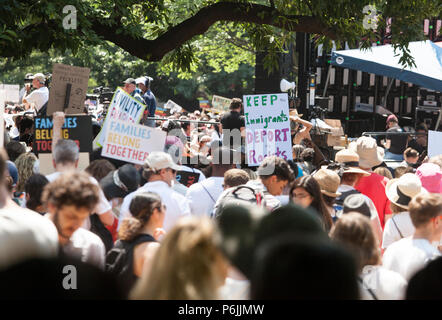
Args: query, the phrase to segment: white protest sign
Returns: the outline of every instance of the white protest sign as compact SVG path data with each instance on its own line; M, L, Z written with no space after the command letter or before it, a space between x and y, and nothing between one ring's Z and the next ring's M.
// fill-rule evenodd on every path
M123 90L122 88L118 87L114 94L114 95L108 109L105 120L103 122L102 128L100 132L95 139L93 143L93 147L101 147L104 143L106 131L107 127L110 120L117 120L138 124L142 117L146 106L139 101L134 98Z
M221 96L213 95L212 102L212 108L216 110L227 112L229 109L232 99L229 99Z
M4 90L4 96L5 102L19 103L19 93L20 89L19 85L1 84L0 85L0 90Z
M246 137L247 153L246 158L249 166L259 166L263 159L268 156L275 155L286 160L292 160L292 146L289 115L288 96L285 92L281 94L272 94L252 95L244 96L243 98L246 129Z
M442 132L429 130L428 133L428 157L430 158L434 156L441 155L442 153Z
M164 106L165 109L170 109L170 114L172 114L176 112L180 112L182 111L182 107L177 104L171 100L168 100L166 104Z
M102 156L142 165L149 154L154 151L164 151L165 141L167 133L163 131L157 130L146 126L110 119L103 146L102 152Z

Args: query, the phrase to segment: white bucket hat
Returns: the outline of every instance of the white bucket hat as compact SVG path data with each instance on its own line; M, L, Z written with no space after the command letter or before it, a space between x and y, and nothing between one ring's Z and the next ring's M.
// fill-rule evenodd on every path
M384 149L377 146L377 141L373 138L365 136L358 138L356 142L350 143L349 148L354 151L359 155L359 159L360 167L364 168L368 168L370 169L381 164L383 162L384 154Z
M387 197L391 202L400 207L408 211L408 205L412 198L419 194L429 193L426 189L422 187L422 184L419 178L414 174L410 173L406 173L398 179L393 179L388 182L386 186L386 193Z

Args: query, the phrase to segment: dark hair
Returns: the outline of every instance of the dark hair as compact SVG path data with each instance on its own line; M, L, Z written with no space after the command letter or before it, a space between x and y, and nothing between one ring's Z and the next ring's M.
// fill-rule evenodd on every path
M24 145L21 143L17 141L10 141L10 142L6 144L6 150L9 158L12 162L16 162L15 161L21 154L26 153L26 149Z
M258 247L255 255L253 275L251 279L251 299L255 300L278 299L358 299L359 293L357 278L357 268L353 257L344 249L331 241L315 236L302 234L302 236L278 236Z
M90 176L84 172L68 172L60 175L57 179L45 186L42 196L42 202L46 204L51 203L57 208L60 208L66 205L72 205L78 208L86 208L91 211L94 209L99 200L99 187L91 181Z
M134 239L139 233L144 226L148 223L151 216L155 208L156 209L161 210L161 204L162 206L161 198L157 194L149 192L144 192L136 195L132 200L129 207L129 210L133 217L125 218L122 222L122 224L118 233L120 239L126 241L130 241Z
M306 190L311 196L313 200L310 206L311 207L316 210L320 217L326 230L330 230L333 224L331 216L328 210L324 201L320 186L318 182L311 176L304 176L295 180L290 189L290 199L292 196L293 191L297 188L302 188Z
M26 208L36 211L37 206L43 205L41 200L44 187L49 183L48 179L44 175L40 174L34 174L25 182L24 190L29 197L29 200L26 201Z
M116 167L109 161L105 159L98 159L100 160L95 160L91 162L87 168L84 170L88 173L95 178L98 182L102 179L110 172L116 170Z
M241 108L243 107L243 104L241 99L239 98L233 98L229 107L230 110Z
M428 130L428 128L426 124L424 123L420 123L420 124L416 126L416 131L415 129L416 133L418 131L423 131L427 132Z
M406 296L406 300L433 300L437 299L438 300L442 299L442 289L441 291L442 283L442 257L440 257L430 262L422 269L415 274L410 280L407 287Z
M300 156L303 162L304 161L309 162L313 162L315 154L314 149L312 148L307 148L301 152Z
M407 157L415 158L419 156L419 152L416 150L410 147L408 147L404 152L404 156Z
M275 156L265 157L264 159L259 167L257 172L259 177L262 179L266 179L274 175L276 176L278 180L288 181L289 182L293 181L294 177L293 172L289 165L287 161L279 157ZM273 171L268 169L274 167Z

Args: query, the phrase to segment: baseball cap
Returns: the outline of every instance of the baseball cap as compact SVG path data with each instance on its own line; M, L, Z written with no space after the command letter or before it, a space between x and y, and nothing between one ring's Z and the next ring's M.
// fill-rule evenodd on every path
M131 164L125 164L117 170L111 172L100 181L100 185L107 199L122 198L129 194L137 189L140 183L140 175L136 168Z
M156 151L149 154L145 161L145 164L150 168L157 171L163 169L169 168L177 171L182 170L180 166L174 163L170 154L164 152L160 152Z
M133 78L128 78L122 83L128 84L130 83L135 85L137 84L135 79Z
M136 79L135 80L136 84L140 84L140 83L144 84L146 82L147 78L145 77L140 77Z
M29 79L37 79L39 82L44 83L46 80L46 78L44 74L42 73L38 73L34 74L35 75L29 77Z

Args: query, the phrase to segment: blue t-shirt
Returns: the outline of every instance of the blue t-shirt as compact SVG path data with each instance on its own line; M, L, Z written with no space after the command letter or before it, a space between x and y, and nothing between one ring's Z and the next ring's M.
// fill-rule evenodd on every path
M150 117L154 117L157 105L156 104L156 99L154 95L151 91L152 90L147 90L143 96L142 96L144 100L147 107L146 109L148 110L148 116Z

